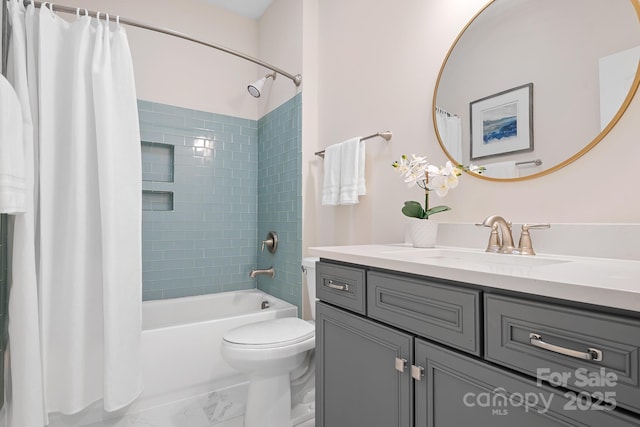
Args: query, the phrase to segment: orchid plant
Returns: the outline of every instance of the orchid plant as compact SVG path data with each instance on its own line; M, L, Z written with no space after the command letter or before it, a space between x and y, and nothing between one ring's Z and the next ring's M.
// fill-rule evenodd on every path
M402 210L403 214L408 217L414 217L420 219L427 219L432 215L452 209L449 206L441 205L429 208L429 192L434 190L439 197L445 197L449 190L455 188L458 184L458 177L465 171L480 173L484 172L484 167L480 167L472 164L467 167L462 165L455 166L448 160L444 167L439 167L428 162L426 157L420 157L413 154L409 157L403 154L399 161L394 161L392 165L397 170L403 175L405 184L406 182L410 187L417 186L424 190L425 194L425 200L424 209L418 201L406 201Z

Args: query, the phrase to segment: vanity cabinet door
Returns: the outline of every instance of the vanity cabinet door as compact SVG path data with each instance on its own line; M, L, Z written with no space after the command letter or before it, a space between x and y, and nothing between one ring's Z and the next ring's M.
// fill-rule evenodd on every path
M317 306L316 327L316 427L344 427L353 426L382 427L413 427L413 389L410 376L410 359L413 352L412 336L320 302ZM396 369L396 359L408 361L403 373Z
M503 427L547 427L558 426L628 427L640 425L640 420L610 409L593 405L581 399L575 393L537 384L534 379L518 375L425 341L416 338L415 347L415 364L424 368L424 377L415 383L415 407L416 427L482 426Z

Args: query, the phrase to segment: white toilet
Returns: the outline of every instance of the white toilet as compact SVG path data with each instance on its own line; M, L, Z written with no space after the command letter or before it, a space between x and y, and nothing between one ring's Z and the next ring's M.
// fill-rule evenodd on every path
M314 377L313 350L315 346L315 325L313 321L307 321L294 317L269 320L245 325L231 330L224 334L222 345L222 355L229 365L249 375L249 388L244 421L244 427L292 427L292 387L296 389L296 400L307 403L307 407L313 408L314 402L308 402L314 398ZM306 273L308 294L313 318L315 319L315 263L319 258L304 258L302 263L303 269Z

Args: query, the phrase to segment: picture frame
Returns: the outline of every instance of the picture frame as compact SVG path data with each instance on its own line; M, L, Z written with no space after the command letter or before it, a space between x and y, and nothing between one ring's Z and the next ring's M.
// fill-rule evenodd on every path
M477 100L470 103L470 159L472 160L529 151L533 151L533 83L528 83Z

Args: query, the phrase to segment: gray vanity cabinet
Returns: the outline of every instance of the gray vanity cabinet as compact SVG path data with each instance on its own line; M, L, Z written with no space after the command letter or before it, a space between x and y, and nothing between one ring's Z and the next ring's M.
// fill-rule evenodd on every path
M444 280L380 270L372 267L340 264L323 260L317 264L317 282L316 341L316 427L453 427L464 426L497 427L541 427L564 426L604 427L640 427L639 405L640 355L640 320L624 316L599 314L559 304L535 301L526 295L502 295L491 290ZM561 374L568 370L575 374L616 373L616 383L606 399L599 400L596 392L605 390L599 386L588 388L572 382L558 385L537 377L538 369L546 369L552 374ZM532 343L532 332L543 337Z
M395 369L395 361L410 360L413 352L413 340L412 336L323 303L318 303L316 311L316 375L319 380L316 383L316 426L331 427L412 427L413 387L408 372L402 373Z

